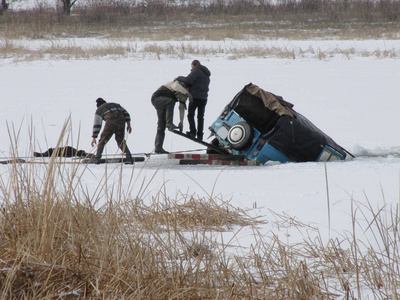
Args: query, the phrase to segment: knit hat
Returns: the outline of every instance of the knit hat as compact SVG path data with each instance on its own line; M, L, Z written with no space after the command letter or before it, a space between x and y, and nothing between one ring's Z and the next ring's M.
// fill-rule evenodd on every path
M103 104L107 102L102 98L97 98L96 103L97 103L97 107L99 107Z

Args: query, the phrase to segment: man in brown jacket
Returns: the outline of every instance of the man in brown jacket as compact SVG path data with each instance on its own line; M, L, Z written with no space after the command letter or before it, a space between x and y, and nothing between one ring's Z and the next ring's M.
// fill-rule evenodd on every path
M130 120L131 121L129 113L119 104L115 103L107 103L103 98L99 98L96 100L97 108L95 115L93 128L92 141L91 145L94 146L102 125L102 121L105 120L105 125L103 131L100 136L99 142L97 146L97 151L96 156L92 159L91 163L99 163L106 144L114 134L118 146L126 156L126 163L133 164L133 159L124 139L125 123L128 134L132 131Z

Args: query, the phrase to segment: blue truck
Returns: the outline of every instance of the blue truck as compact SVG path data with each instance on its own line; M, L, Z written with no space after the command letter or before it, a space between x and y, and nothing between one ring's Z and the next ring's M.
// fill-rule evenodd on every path
M266 91L251 83L244 87L224 109L220 115L209 128L213 137L212 145L234 155L242 155L248 160L256 160L263 164L268 161L291 162L324 161L343 160L354 156L340 146L305 117L293 109L293 104L270 92Z

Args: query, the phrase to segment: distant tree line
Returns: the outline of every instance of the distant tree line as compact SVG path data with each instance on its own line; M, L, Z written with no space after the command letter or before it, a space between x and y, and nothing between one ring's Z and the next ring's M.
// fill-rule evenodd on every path
M72 6L76 3L77 0L60 0L63 4L63 10L64 14L69 15L71 11ZM9 4L5 1L7 0L1 0L0 9L0 13L7 10L9 6Z
M61 0L63 3L63 10L64 14L69 15L71 11L72 6L76 3L77 0Z
M81 6L76 6L75 13L88 18L90 22L100 21L105 22L125 17L125 22L130 16L137 15L166 19L178 18L183 14L196 16L213 15L260 15L267 16L273 20L286 20L293 16L313 16L320 19L339 22L345 20L380 21L400 21L400 0L206 0L148 0L138 1L116 0L99 0L90 2L78 1ZM72 7L76 4L78 0L57 0L62 8L62 15L70 16ZM0 12L7 10L9 6L6 0L1 0Z

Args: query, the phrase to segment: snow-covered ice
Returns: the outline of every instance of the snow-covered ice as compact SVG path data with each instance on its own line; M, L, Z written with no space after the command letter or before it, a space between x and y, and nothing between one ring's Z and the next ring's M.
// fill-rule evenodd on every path
M294 104L294 108L304 115L342 146L358 157L352 161L326 163L330 196L332 228L339 231L348 224L350 199L363 202L366 194L369 200L380 206L386 203L396 204L399 200L400 137L396 130L400 128L398 83L400 78L400 60L356 57L350 60L337 57L328 60L300 59L249 58L240 60L228 60L224 57L200 57L200 61L212 71L209 99L206 111L205 125L210 125L224 107L245 84L252 82L267 90L282 96ZM134 153L148 152L152 150L156 128L156 113L150 102L151 94L162 84L178 76L189 74L191 58L183 60L165 58L161 60L88 60L54 61L47 60L3 65L0 69L2 101L0 136L2 142L0 147L1 157L8 157L10 150L9 129L19 130L19 156L30 156L30 150L43 151L56 145L64 123L70 117L72 137L69 143L88 152L94 152L90 145L93 116L97 97L120 103L129 111L132 117L133 132L128 138L128 144ZM141 162L134 166L136 175L145 177L159 168L158 174L148 188L157 190L163 181L168 181L168 190L173 198L177 190L189 191L203 196L213 190L236 205L251 208L256 202L260 214L266 214L269 209L278 212L286 212L304 222L327 227L327 200L325 178L325 163L293 163L285 164L271 163L258 167L180 166L158 157L140 174ZM203 146L167 132L164 149L172 151L203 149ZM91 166L94 176L100 178L105 166ZM112 139L107 146L107 154L113 154L118 151ZM35 141L32 149L30 143L32 133ZM7 166L2 166L2 175L6 174ZM131 167L125 167L123 172L132 172Z

